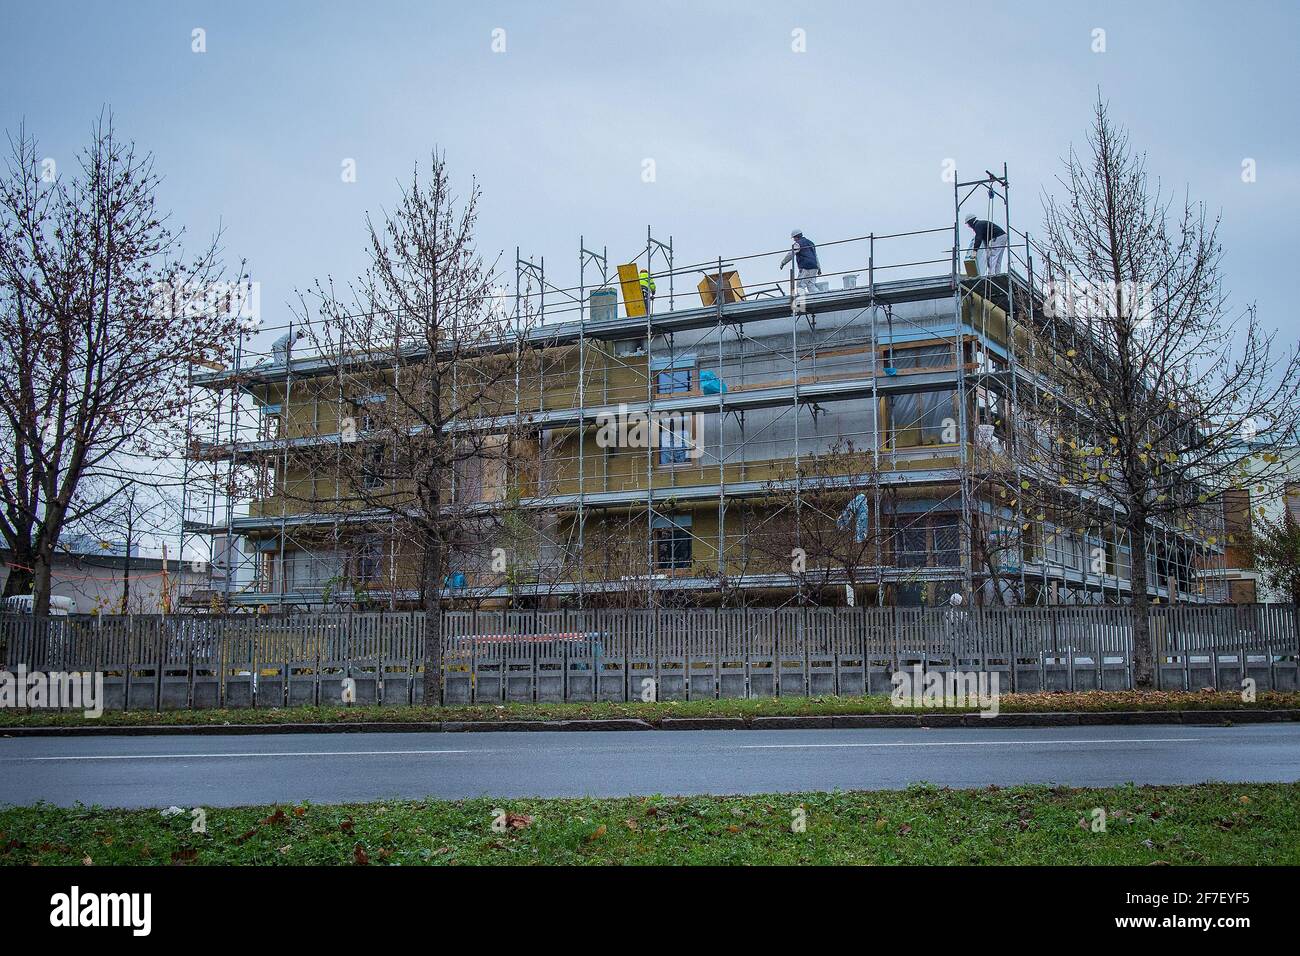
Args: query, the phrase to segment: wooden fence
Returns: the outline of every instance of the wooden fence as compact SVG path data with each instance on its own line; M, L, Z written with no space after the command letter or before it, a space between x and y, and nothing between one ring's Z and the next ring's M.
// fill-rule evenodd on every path
M1128 607L1057 607L1021 608L915 608L648 610L443 612L443 703L458 704L516 701L614 701L889 693L893 671L909 668L997 672L1001 691L1127 689L1132 686L1131 617ZM38 623L30 617L0 616L0 660L9 671L92 671L104 674L106 709L273 707L347 702L399 705L423 703L424 618L419 612L268 616L75 616ZM1245 676L1260 689L1297 689L1297 639L1295 609L1280 604L1230 607L1180 606L1152 609L1150 619L1156 646L1158 686L1164 689L1239 689Z

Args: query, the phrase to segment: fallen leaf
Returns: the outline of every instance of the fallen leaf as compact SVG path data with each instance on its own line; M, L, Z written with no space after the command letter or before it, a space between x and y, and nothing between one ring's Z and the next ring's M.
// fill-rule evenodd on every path
M83 857L82 865L87 866L93 865L93 861L91 857L87 855L88 856Z
M523 829L530 825L533 821L533 817L525 814L517 814L509 811L506 816L506 824L508 828L515 829Z
M591 842L604 836L607 832L607 828L605 824L601 824L593 833L588 836L587 841Z
M171 853L171 863L174 865L182 865L194 861L198 855L197 849L191 848L178 849Z
M349 817L344 820L340 823L339 827L342 832L352 832L354 828L354 821Z
M369 858L363 845L359 843L355 845L353 852L353 860L356 865L369 865Z

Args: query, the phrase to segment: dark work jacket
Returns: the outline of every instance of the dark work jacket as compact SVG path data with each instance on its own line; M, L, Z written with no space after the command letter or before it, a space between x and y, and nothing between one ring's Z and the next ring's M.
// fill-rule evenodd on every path
M1005 235L1005 231L999 226L991 221L981 220L976 220L973 226L975 236L973 248L978 249L986 245L993 239Z
M801 269L820 269L816 253L815 243L801 236L797 239L798 247L795 256L797 266Z

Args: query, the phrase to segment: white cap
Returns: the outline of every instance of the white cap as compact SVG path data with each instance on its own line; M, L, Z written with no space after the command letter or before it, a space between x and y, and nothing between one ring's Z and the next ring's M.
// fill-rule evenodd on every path
M802 236L802 229L796 228L791 231L791 237L794 238Z
M979 220L976 215L972 213L965 218L964 222L969 223L974 222Z

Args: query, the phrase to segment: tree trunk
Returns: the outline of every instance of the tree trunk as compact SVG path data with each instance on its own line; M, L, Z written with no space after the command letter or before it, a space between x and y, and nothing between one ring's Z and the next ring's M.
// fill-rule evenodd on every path
M30 554L24 554L11 550L9 572L5 582L3 593L4 598L15 596L31 594L34 582L33 559Z
M424 702L426 706L437 706L441 705L442 647L442 612L439 596L441 587L443 558L441 544L436 534L426 530L424 537L424 552L422 590L422 598L424 613L424 633L425 645L423 683Z
M1292 638L1293 646L1300 647L1300 593L1293 592L1291 608Z
M123 575L123 583L121 605L121 613L125 614L130 613L129 608L131 564L133 529L131 524L128 520Z
M48 618L50 609L50 600L52 588L51 572L52 556L48 556L42 553L38 553L35 563L33 585L33 614L35 618L42 620Z
M1135 689L1144 690L1154 689L1154 651L1150 626L1150 602L1147 591L1147 561L1145 529L1145 516L1141 516L1141 522L1134 521L1129 524L1128 530L1132 547L1131 578L1132 660L1133 678Z

